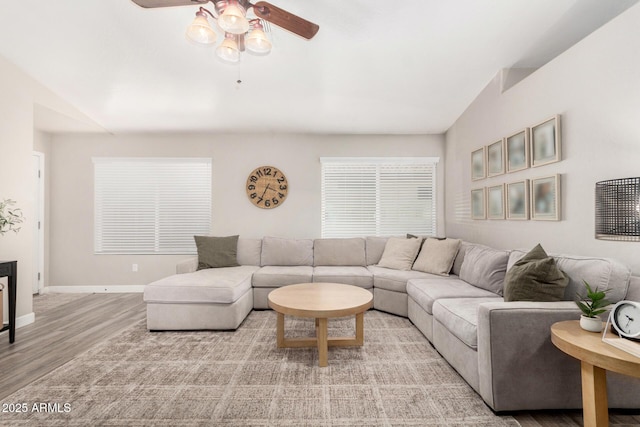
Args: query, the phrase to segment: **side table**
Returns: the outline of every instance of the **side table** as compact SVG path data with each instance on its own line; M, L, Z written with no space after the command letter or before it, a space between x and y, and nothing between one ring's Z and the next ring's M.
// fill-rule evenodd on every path
M605 427L609 425L606 374L607 370L631 376L640 378L640 358L618 349L602 341L602 334L585 331L579 325L579 320L554 323L551 327L551 340L554 345L565 353L581 361L582 394L584 427Z
M8 295L9 317L9 321L8 325L4 325L0 331L3 331L9 329L9 340L12 344L15 340L15 329L16 307L16 295L17 273L17 261L0 261L0 277L8 277Z

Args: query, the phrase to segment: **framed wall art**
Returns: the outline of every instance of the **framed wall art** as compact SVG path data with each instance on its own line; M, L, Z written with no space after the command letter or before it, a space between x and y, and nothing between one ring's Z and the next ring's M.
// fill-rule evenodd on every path
M529 220L529 179L506 184L506 199L507 203L506 214L508 220Z
M486 219L485 196L485 188L472 189L471 193L471 207L472 219Z
M531 139L530 143L531 149L531 166L536 167L560 161L561 157L560 117L561 116L557 115L531 128Z
M500 185L488 187L487 192L487 203L488 219L505 219L504 187L504 184L500 184Z
M531 197L531 219L536 220L560 220L560 174L554 175L533 179L532 178L530 191Z
M487 176L491 177L503 174L505 173L504 144L504 142L502 139L487 146Z
M529 167L529 130L531 129L527 128L510 136L505 139L506 161L506 168L508 173L509 173L525 169Z
M486 178L485 161L485 147L476 150L471 153L471 171L472 181L480 180Z

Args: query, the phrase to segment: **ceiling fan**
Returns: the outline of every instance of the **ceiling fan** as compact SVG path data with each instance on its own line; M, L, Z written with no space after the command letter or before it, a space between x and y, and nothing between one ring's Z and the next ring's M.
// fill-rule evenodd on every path
M300 36L306 39L312 39L319 30L319 26L315 24L264 1L259 1L254 4L247 0L132 0L138 5L145 8L153 8L194 5L202 5L210 2L214 4L216 13L220 16L226 8L231 4L239 4L246 11L253 7L253 12L257 17Z

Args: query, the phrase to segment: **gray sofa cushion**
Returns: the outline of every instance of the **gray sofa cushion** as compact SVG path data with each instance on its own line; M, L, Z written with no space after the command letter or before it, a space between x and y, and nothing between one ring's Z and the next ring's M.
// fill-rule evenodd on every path
M486 246L474 244L465 251L464 260L460 270L460 278L473 285L490 291L499 295L503 295L503 283L509 257L509 251L497 250Z
M459 276L460 274L461 267L464 261L464 257L467 249L473 246L473 244L468 242L462 241L455 259L453 264L451 273L455 275Z
M507 271L504 281L504 298L506 302L515 301L535 301L546 302L561 301L563 298L565 289L569 281L568 277L558 268L554 259L548 256L540 244L539 244L519 260Z
M167 277L151 283L144 287L144 301L160 303L188 303L201 304L212 303L229 304L235 302L251 288L251 282L252 274L260 268L256 266L238 266L219 268L205 269L190 273L178 274Z
M457 239L446 239L426 238L423 243L418 256L411 269L443 276L448 276L450 272L459 249L461 241Z
M325 239L315 239L313 245L313 252L314 266L366 266L365 245L365 239L361 238L327 238Z
M253 287L259 287L276 288L286 285L302 283L309 283L312 281L313 267L309 266L264 266L258 270L253 274L252 283Z
M448 331L472 349L477 349L478 343L477 324L478 326L478 308L480 304L488 302L497 302L503 299L499 297L491 298L463 298L439 299L433 305L433 313L434 319L441 323Z
M198 255L198 270L205 269L238 266L237 255L238 235L219 237L215 236L194 236Z
M261 266L313 266L313 240L309 239L291 239L272 237L264 237L262 242L261 261Z
M240 265L249 265L260 266L261 258L262 239L255 239L239 238L237 248L237 260Z
M571 255L552 255L558 266L569 278L569 283L565 289L563 300L574 300L577 293L584 294L584 285L583 280L585 280L590 284L592 288L605 289L611 289L607 294L607 298L611 303L615 303L625 298L628 290L631 273L630 269L626 266L617 261L608 258L579 256ZM512 267L517 261L525 255L528 251L524 250L513 250L509 256L508 269Z
M365 238L366 260L366 265L373 265L378 264L383 253L385 248L388 237L369 236Z
M367 266L367 268L374 276L374 287L397 292L406 293L406 287L407 281L411 279L430 278L438 278L441 276L436 276L431 274L412 270L407 271L391 269L377 266Z
M415 238L409 238L411 239L391 237L386 243L384 251L380 260L377 266L400 270L411 270L413 264L420 248L421 239Z
M447 298L495 298L497 295L489 291L471 285L464 281L453 276L447 278L443 277L424 279L412 279L408 281L406 287L408 295L421 307L429 314L433 314L433 305L436 300Z
M373 288L373 275L366 267L358 266L318 266L313 268L313 282L324 282L348 284L368 289Z

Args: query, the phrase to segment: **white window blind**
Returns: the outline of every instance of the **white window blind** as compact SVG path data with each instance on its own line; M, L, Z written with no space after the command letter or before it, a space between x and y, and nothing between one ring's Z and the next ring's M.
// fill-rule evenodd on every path
M94 158L95 218L95 254L196 254L194 235L209 235L211 227L211 158Z
M322 201L321 205L322 237L351 237L372 235L385 236L401 235L407 233L426 235L436 235L436 168L439 158L321 158L322 170Z

